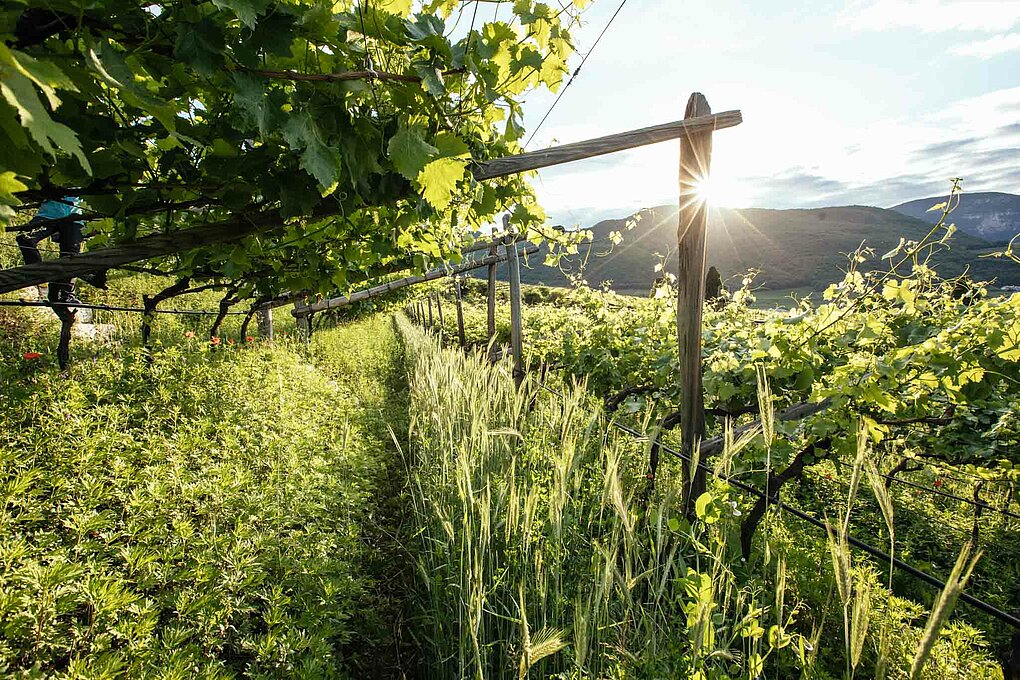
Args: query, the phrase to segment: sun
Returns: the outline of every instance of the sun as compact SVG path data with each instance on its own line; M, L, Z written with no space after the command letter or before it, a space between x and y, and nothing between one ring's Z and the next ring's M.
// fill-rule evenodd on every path
M698 200L709 205L713 205L718 198L718 189L716 185L710 177L705 177L698 180L694 183L694 190Z

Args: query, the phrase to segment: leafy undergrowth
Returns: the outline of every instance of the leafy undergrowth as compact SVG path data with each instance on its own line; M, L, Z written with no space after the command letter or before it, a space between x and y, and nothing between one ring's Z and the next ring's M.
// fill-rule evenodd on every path
M80 357L66 378L44 359L24 360L14 342L4 341L0 399L0 675L30 677L366 677L387 666L392 632L386 616L393 608L377 594L388 589L374 580L372 570L380 461L393 451L388 432L380 431L377 408L393 385L393 332L387 322L378 320L334 332L332 341L357 361L330 361L331 346L316 346L324 371L302 358L304 350L288 343L212 349L197 339L154 352L150 361L136 349L100 352L92 361Z

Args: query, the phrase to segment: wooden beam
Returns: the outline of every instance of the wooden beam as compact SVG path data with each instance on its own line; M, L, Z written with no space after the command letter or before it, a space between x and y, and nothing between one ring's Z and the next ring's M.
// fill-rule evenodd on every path
M699 184L706 181L710 173L712 145L712 130L703 128L695 130L686 129L680 139L678 252L678 291L677 328L681 393L681 451L685 456L685 511L693 512L693 502L705 491L707 479L704 470L689 463L697 442L705 436L705 423L702 372L702 326L705 286L707 204L698 193ZM687 104L685 119L695 120L711 114L709 104L701 93L693 93Z
M475 180L490 179L594 157L628 149L680 138L693 136L739 125L742 121L741 111L728 111L712 115L708 113L686 117L682 120L532 152L481 162L472 169Z
M372 279L410 269L414 266L413 258L404 258L377 267L369 271L366 278ZM284 306L297 300L306 298L313 293L309 291L295 292L286 291L276 296L267 300L266 305L272 308ZM468 255L489 248L490 254L494 254L494 248L488 240L479 240L459 250L462 255ZM524 237L516 237L515 242L522 242Z
M0 293L5 293L29 286L107 270L121 265L186 251L216 243L228 243L281 226L285 222L274 210L235 217L203 226L161 234L152 234L118 246L104 248L74 256L40 262L0 271Z
M451 267L437 268L423 274L404 278L385 283L344 296L321 301L300 309L293 309L292 314L296 317L346 306L354 302L367 299L388 292L406 287L487 266L492 262L502 261L506 257L496 255L483 258ZM528 254L532 254L538 250L538 246L530 245L523 251ZM429 324L432 325L432 304L430 296L428 300L429 318ZM513 246L507 246L515 250Z

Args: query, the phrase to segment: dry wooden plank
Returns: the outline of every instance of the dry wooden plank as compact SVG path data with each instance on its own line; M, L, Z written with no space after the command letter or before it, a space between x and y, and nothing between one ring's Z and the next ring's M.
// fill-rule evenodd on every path
M702 373L702 326L705 286L707 204L698 194L699 183L706 181L710 174L712 143L712 129L700 128L696 130L685 129L680 139L678 249L678 292L677 325L681 390L681 452L690 459L696 443L704 437L705 425ZM693 511L693 503L706 489L705 471L685 462L685 481L688 485L685 506L688 512ZM685 119L695 120L711 114L709 104L701 93L693 93L687 104Z
M639 129L508 157L481 162L472 169L475 180L485 180L603 155L619 151L685 137L693 136L739 125L742 121L741 111L728 111L722 113L691 116L679 121Z

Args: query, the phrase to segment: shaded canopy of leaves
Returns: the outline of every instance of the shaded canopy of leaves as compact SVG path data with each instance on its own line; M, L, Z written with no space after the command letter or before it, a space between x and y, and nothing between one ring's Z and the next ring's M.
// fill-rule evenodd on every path
M9 2L0 12L0 92L0 221L9 221L25 201L82 194L94 233L92 247L131 240L148 233L181 230L233 215L272 210L279 213L281 228L236 244L212 246L157 261L162 270L239 281L243 295L268 295L284 290L328 291L372 276L383 265L408 262L421 269L437 259L457 260L459 246L499 212L521 204L512 221L522 231L545 221L525 177L477 183L469 171L471 162L520 152L522 95L537 87L559 88L573 47L569 31L577 23L583 0L554 11L545 3L521 0L484 22L471 2L390 0L353 2L237 0L140 4L126 0L98 0L83 7L70 0Z

